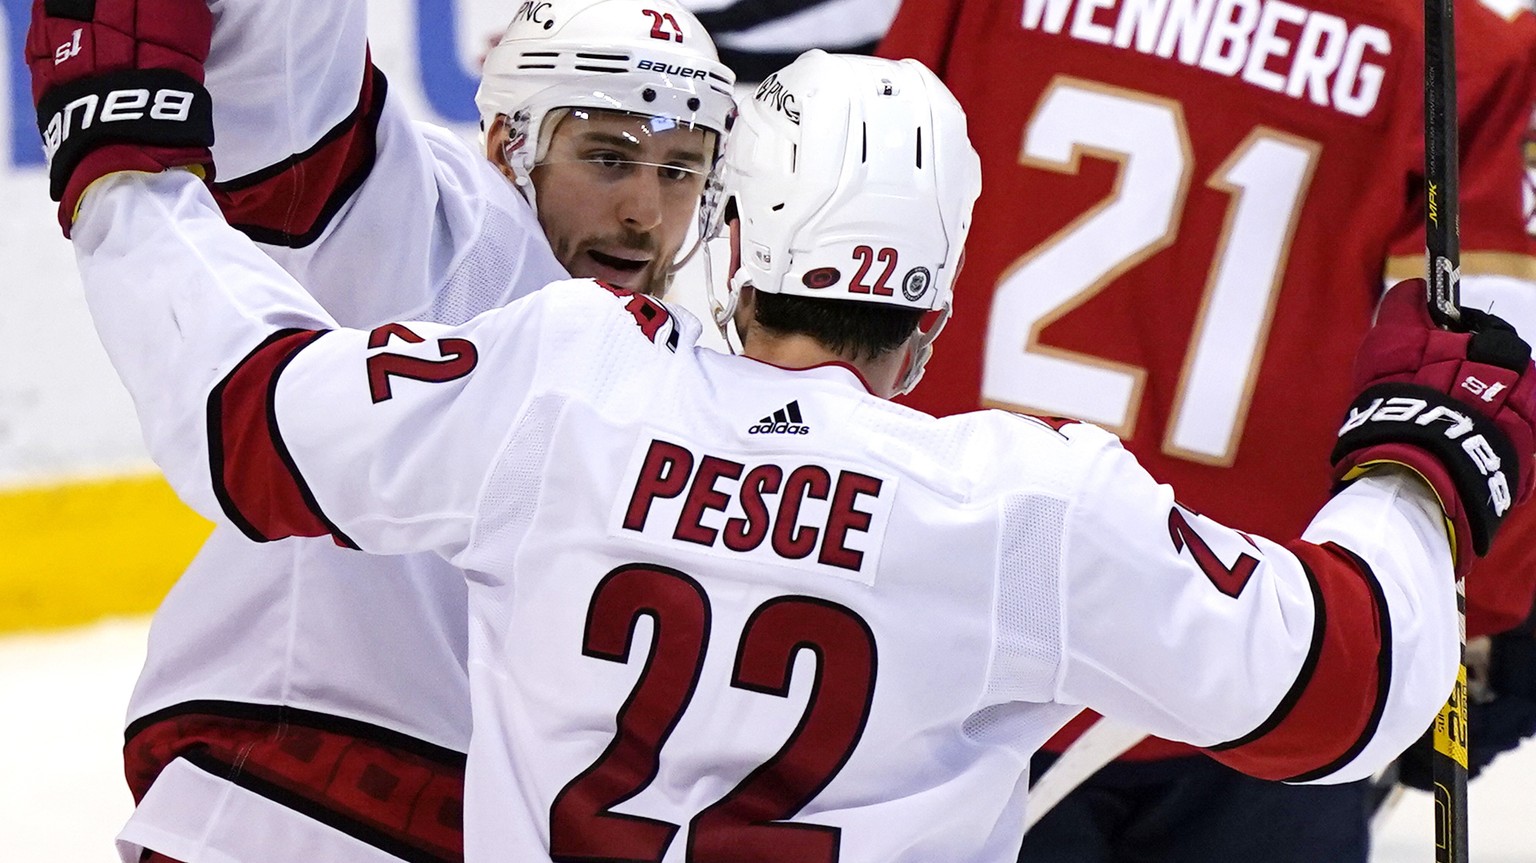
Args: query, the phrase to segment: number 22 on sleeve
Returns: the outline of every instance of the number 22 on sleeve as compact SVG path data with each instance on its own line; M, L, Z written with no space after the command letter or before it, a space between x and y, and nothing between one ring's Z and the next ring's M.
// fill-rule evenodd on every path
M1110 194L1014 263L1001 277L992 300L981 393L986 404L1037 413L1071 416L1100 424L1125 437L1133 432L1147 371L1143 368L1040 344L1040 331L1108 287L1113 280L1175 241L1194 166L1181 104L1171 99L1058 75L1025 126L1020 162L1029 167L1074 175L1084 154L1119 162L1119 176ZM1255 127L1206 180L1209 187L1230 195L1224 230L1209 271L1162 450L1192 461L1226 466L1234 457L1302 202L1321 148L1316 143L1261 126Z

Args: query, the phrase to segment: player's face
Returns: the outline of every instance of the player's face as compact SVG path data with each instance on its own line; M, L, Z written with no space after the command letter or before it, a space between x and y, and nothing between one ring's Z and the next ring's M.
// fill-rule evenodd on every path
M684 127L662 118L574 108L558 121L545 154L532 171L539 220L559 261L574 276L600 279L612 285L659 295L666 289L671 265L688 234L714 153L715 134L706 130Z

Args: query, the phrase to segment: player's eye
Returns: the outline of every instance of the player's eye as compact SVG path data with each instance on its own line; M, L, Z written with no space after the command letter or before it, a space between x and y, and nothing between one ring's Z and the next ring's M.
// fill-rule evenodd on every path
M687 166L675 164L663 164L657 166L659 175L664 181L673 183L689 181L699 173L695 168Z
M595 151L585 155L583 160L606 173L611 173L615 175L626 173L632 168L633 162L627 159L621 154L611 151Z

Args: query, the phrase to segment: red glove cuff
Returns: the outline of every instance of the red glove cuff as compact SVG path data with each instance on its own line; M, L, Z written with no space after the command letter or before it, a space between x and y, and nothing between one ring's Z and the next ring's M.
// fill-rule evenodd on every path
M92 183L112 173L124 171L136 171L155 173L178 167L200 167L204 181L212 182L214 173L212 158L209 148L152 147L129 144L106 144L84 155L69 177L63 191L57 217L65 237L69 237L78 210L80 198Z

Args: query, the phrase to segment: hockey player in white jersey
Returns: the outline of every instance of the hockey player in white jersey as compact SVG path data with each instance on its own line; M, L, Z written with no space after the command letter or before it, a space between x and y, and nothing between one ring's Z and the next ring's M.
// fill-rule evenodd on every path
M698 321L652 298L590 281L563 282L459 326L414 322L339 329L302 289L228 226L192 173L109 174L86 196L74 233L88 298L108 350L134 396L153 452L181 493L211 517L272 516L297 534L326 534L377 552L434 549L469 573L474 720L466 803L468 860L982 861L1012 858L1020 840L1029 754L1081 705L1196 745L1251 774L1309 782L1360 778L1386 763L1428 725L1456 675L1454 568L1486 552L1509 505L1530 496L1536 381L1527 346L1490 316L1468 334L1434 330L1412 290L1391 293L1355 370L1362 387L1334 454L1340 488L1299 539L1283 543L1234 531L1183 508L1100 428L991 411L938 420L886 400L916 382L948 303L980 177L958 105L921 65L810 53L766 84L744 110L727 152L725 219L732 225L733 275L719 314L741 332L743 357L698 349Z
M363 0L225 0L210 7L201 0L97 0L95 4L38 3L29 51L40 83L91 62L95 71L129 75L140 65L177 69L197 82L206 63L220 203L227 217L305 285L335 320L363 328L402 318L457 323L573 272L653 292L663 290L685 242L731 104L731 77L696 20L667 0L554 0L518 9L501 43L490 51L478 100L488 134L482 150L448 130L412 121L369 58ZM129 707L125 766L138 808L120 840L123 859L200 861L461 859L460 801L469 730L464 578L434 554L375 558L319 538L268 542L259 522L220 525L155 617L146 664ZM106 147L89 157L148 167L206 158L205 144L166 142L149 163L133 162L145 151ZM66 230L80 191L55 172ZM61 123L56 167L73 156ZM187 118L207 123L207 106L199 103Z

